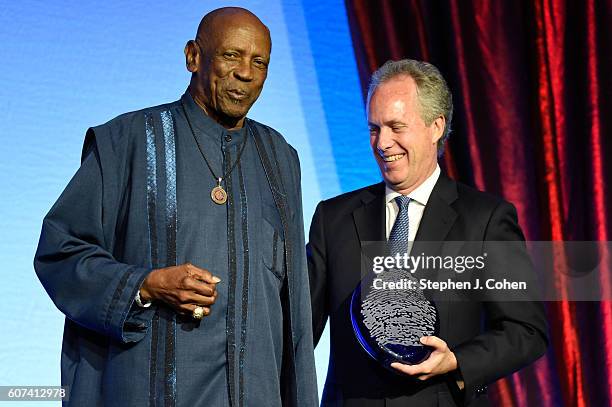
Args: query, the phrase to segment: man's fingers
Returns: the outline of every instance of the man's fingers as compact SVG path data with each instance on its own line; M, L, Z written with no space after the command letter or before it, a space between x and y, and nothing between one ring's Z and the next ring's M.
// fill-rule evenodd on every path
M209 306L215 303L216 298L216 294L215 296L204 296L194 293L190 293L186 298L186 300L182 303L189 304L197 304Z
M430 374L439 362L438 358L430 356L429 358L422 362L418 364L414 365L408 365L397 362L392 363L390 366L402 372L411 376L420 375L426 375Z
M435 336L425 336L420 338L420 342L424 345L432 347L436 349L437 350L441 351L445 349L447 345L445 341Z
M403 373L411 376L422 373L419 368L420 365L407 365L402 363L396 362L395 362L391 364L391 367Z
M188 276L196 280L211 284L217 284L222 280L218 277L214 276L208 270L200 268L189 263L187 263L186 266Z
M186 290L192 291L200 295L205 296L212 296L216 295L216 284L205 283L201 281L191 278L187 278L184 284L185 291Z

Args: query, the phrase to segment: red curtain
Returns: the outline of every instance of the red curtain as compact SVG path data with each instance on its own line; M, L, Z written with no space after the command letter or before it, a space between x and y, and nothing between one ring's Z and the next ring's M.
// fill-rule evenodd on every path
M535 0L531 1L471 0L347 0L346 4L364 94L371 72L389 59L413 58L432 62L441 69L454 94L455 117L443 164L447 173L455 179L504 197L516 205L521 224L528 240L589 240L608 241L612 235L612 188L606 183L612 179L612 1ZM489 392L496 406L612 406L612 306L609 301L596 302L548 302L547 313L551 330L551 344L548 354L532 366L496 383ZM602 284L610 284L610 269L600 275Z

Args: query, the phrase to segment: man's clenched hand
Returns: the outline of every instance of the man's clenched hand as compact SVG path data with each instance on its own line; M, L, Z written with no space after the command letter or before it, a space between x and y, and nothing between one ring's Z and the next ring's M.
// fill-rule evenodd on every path
M161 301L172 307L180 314L191 315L197 306L203 306L204 315L209 315L211 306L217 298L216 284L222 281L217 277L212 275L208 270L199 268L189 263L153 270L145 279L140 289L140 294L142 301Z

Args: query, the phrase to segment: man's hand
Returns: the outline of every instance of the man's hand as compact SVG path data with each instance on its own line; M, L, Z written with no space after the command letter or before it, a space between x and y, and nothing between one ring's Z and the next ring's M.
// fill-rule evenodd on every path
M140 289L140 294L142 301L162 301L174 308L179 314L191 315L197 306L203 306L205 316L210 314L210 307L215 301L217 297L216 284L222 280L214 276L207 270L198 268L189 263L181 265L153 270L145 279Z
M454 353L450 351L445 341L435 336L420 337L421 344L434 348L428 359L416 365L408 365L396 362L391 364L391 367L407 375L415 377L420 380L426 380L434 376L444 374L453 371L457 369L457 361ZM462 382L457 384L462 388Z

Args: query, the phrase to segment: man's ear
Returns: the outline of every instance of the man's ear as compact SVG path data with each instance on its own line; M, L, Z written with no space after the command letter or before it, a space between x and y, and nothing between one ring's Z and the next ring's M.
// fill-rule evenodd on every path
M184 50L186 65L187 70L192 73L196 73L199 69L200 53L200 49L197 44L194 40L189 40L186 44Z
M439 116L432 122L431 127L433 129L432 138L432 143L437 143L444 133L446 122L444 116Z

